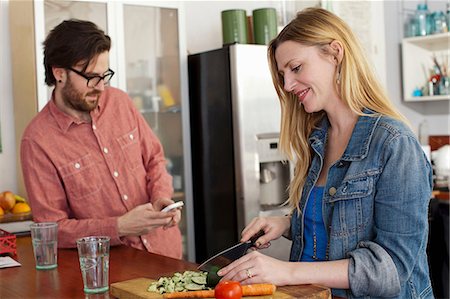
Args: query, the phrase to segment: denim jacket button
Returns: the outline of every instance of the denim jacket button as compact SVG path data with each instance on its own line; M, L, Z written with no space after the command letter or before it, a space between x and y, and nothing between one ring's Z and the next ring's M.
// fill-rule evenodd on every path
M332 196L336 194L337 190L335 187L331 187L331 189L330 187L328 191L329 195L331 195Z

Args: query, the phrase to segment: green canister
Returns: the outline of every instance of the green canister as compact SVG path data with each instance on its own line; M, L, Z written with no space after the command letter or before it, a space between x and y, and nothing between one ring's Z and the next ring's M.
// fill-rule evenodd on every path
M221 12L222 24L223 45L236 43L245 44L247 43L247 22L246 11L242 9L234 9L232 10L226 10Z
M275 8L263 8L259 9L253 10L253 22L254 38L255 44L262 44L267 45L272 39L276 37L277 33L277 14Z

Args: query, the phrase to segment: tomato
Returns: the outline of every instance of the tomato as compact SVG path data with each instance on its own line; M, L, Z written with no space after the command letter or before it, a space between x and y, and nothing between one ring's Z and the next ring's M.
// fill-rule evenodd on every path
M240 283L235 281L220 281L215 288L215 298L220 299L237 299L242 298L242 289Z

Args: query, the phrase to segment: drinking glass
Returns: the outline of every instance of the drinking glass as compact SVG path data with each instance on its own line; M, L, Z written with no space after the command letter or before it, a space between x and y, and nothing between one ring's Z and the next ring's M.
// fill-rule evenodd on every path
M80 266L84 287L84 293L91 294L103 293L109 290L109 259L110 237L104 236L90 236L88 237L77 239L77 244Z
M41 223L34 223L30 225L30 228L35 259L36 265L36 269L40 270L44 270L53 269L57 267L57 239L58 227L57 223L53 222L43 222Z

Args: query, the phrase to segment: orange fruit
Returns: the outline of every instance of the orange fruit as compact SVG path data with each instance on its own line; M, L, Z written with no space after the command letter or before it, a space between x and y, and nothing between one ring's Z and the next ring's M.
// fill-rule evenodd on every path
M13 193L10 191L6 191L0 194L0 205L3 209L5 211L12 209L16 202L16 200Z
M4 209L3 211L2 207L0 207L0 216L4 215Z
M22 213L26 213L31 211L31 210L30 206L26 203L20 202L15 204L11 212L14 214Z

